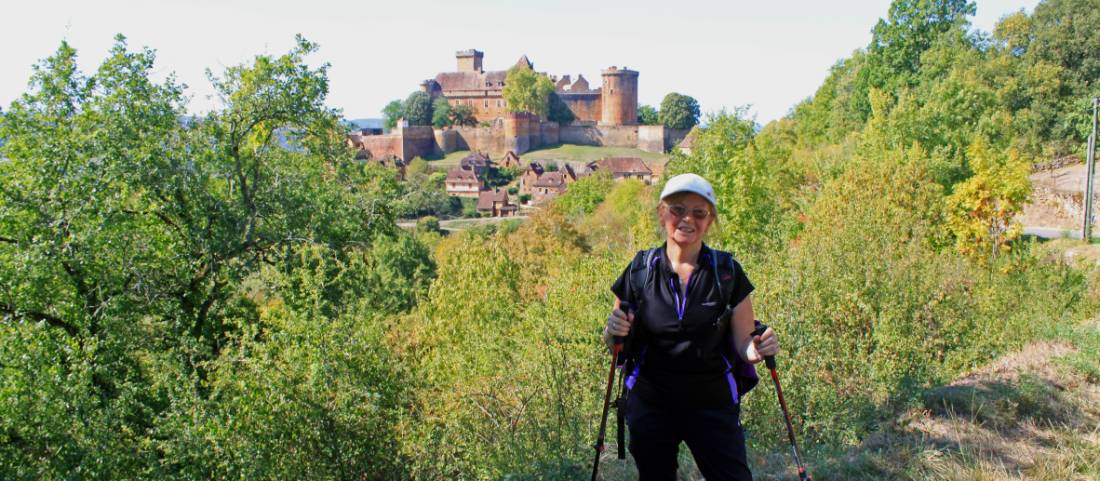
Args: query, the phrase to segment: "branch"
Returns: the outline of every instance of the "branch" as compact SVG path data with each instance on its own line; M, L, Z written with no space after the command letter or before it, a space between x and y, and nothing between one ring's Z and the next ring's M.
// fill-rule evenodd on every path
M0 242L2 242L12 244L18 244L18 243L15 239L6 237L0 236Z
M44 322L53 327L62 329L72 337L77 337L80 331L71 324L57 317L45 313L30 311L22 311L9 304L4 303L0 303L0 313L4 313L17 317L23 317L40 322Z

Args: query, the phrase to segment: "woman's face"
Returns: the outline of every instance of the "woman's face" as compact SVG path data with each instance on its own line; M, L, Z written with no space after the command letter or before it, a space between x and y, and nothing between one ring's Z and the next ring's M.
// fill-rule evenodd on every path
M715 219L710 203L702 196L692 193L672 195L664 200L659 209L661 222L665 229L668 241L683 245L689 245L702 242L706 232Z

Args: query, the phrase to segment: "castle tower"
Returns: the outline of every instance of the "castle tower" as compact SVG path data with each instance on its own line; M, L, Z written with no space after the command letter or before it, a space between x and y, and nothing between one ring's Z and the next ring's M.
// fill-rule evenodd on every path
M456 52L457 66L459 72L482 72L483 70L482 64L483 58L483 52L473 49L469 49Z
M621 69L612 66L602 71L603 84L601 89L602 105L602 114L600 124L609 125L633 125L637 123L637 86L638 72L630 70L625 67Z

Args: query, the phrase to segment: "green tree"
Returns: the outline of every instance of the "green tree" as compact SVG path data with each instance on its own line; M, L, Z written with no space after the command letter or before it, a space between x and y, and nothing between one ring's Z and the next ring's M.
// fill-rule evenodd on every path
M939 35L951 29L964 29L968 24L967 17L975 14L977 8L973 2L966 0L895 0L891 3L886 20L881 18L872 30L872 40L868 50L872 60L871 66L872 86L885 88L888 79L895 78L903 86L920 68L921 56L933 43Z
M576 119L575 115L565 102L555 93L551 93L549 97L550 106L549 107L548 120L562 124L567 124L574 121Z
M657 109L649 105L640 105L638 108L638 123L644 125L656 125L660 123L659 117Z
M416 91L408 96L403 106L404 119L411 125L416 126L428 126L432 124L432 101L428 94L422 91Z
M1013 219L1021 211L1031 192L1030 175L1030 164L1022 160L1013 149L1003 155L992 150L984 137L978 137L970 147L970 158L974 175L957 186L954 192L946 199L948 208L947 228L954 234L959 252L985 262L995 261L1001 253L1008 251L1011 241L1015 240L1022 232L1021 226Z
M722 248L731 250L739 256L746 257L768 252L776 248L782 224L773 181L774 175L772 168L763 156L758 154L754 145L755 125L751 119L745 118L745 108L732 112L723 111L709 118L707 127L698 129L691 155L676 154L667 168L671 175L687 172L699 174L711 182L718 196L718 213L721 227L715 230L713 241Z
M404 117L404 103L400 100L393 100L386 105L383 110L384 128L388 131L396 127L398 121Z
M471 106L462 104L451 107L450 114L450 121L452 125L463 126L477 126L477 121Z
M666 95L661 103L658 116L660 123L669 128L678 129L689 129L697 124L700 116L700 108L697 101L693 98L689 96L673 92Z
M432 103L432 126L436 128L441 128L453 125L452 116L452 110L450 105L445 98L441 96L436 98Z
M549 102L554 90L554 85L549 78L530 69L525 66L517 65L508 70L502 94L509 112L530 112L546 118L550 107Z
M304 296L288 285L276 295L296 312L315 308L314 316L337 316L344 299L367 298L383 312L414 303L415 282L371 282L368 276L335 275L339 267L369 258L397 234L388 207L397 188L391 174L352 160L337 111L324 107L328 66L310 68L304 58L318 47L299 37L295 48L283 56L263 56L210 77L223 106L183 125L184 90L171 78L160 84L150 81L155 59L151 50L130 52L121 36L94 76L84 76L76 66L76 52L66 43L36 67L28 89L0 119L0 138L5 138L0 165L0 282L8 293L0 303L0 352L9 360L0 379L0 431L8 442L0 451L0 478L186 478L192 460L213 460L218 446L212 431L228 433L216 418L260 426L281 416L261 418L220 403L228 398L219 395L222 363L251 365L246 344L279 335L279 325L258 326L262 319L259 296L244 287L268 269L295 275L317 265L303 250L314 249L328 259L319 287ZM296 439L310 423L287 420L240 444L261 448L191 478L245 477L264 460L292 456L314 473L334 469L349 459L326 456L318 449L274 443L275 438ZM348 399L347 404L317 404L312 421L354 416L337 406L377 406L373 427L351 436L386 436L396 398L382 396L377 403ZM348 449L362 470L385 456L382 446ZM381 259L357 272L415 272L429 276L431 271L402 264L390 270ZM410 248L409 263L424 266L426 253ZM385 371L363 352L357 360Z

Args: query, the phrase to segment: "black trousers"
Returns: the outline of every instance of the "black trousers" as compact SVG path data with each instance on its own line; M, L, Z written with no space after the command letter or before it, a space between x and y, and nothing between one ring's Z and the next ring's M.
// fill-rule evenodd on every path
M645 402L634 394L628 398L626 414L630 438L628 445L639 472L639 481L675 481L678 466L677 455L681 441L687 444L702 474L707 481L752 481L752 476L748 466L744 435L739 418L739 406L735 404L719 409L688 409L657 406Z

